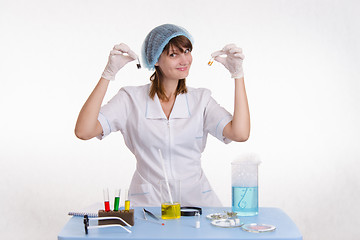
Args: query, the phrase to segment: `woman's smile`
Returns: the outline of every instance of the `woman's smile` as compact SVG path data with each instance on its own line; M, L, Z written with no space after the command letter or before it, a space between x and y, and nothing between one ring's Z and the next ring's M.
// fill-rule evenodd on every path
M180 71L185 71L189 68L187 67L178 67L177 69Z

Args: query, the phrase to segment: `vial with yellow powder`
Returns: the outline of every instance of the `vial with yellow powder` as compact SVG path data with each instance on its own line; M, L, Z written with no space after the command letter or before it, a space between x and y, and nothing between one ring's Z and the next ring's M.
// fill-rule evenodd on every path
M213 57L209 60L208 65L211 66L212 65L214 61L214 57Z

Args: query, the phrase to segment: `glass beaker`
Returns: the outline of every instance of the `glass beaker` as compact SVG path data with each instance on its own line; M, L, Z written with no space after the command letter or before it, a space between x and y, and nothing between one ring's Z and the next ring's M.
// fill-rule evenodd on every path
M256 158L247 156L241 159L242 160L235 161L231 163L232 169L232 211L237 213L238 216L253 216L258 214L258 166L261 162Z
M160 180L161 203L161 215L162 219L176 219L181 217L180 204L181 193L180 188L180 180L169 179L168 181L164 180ZM170 194L169 192L170 189Z

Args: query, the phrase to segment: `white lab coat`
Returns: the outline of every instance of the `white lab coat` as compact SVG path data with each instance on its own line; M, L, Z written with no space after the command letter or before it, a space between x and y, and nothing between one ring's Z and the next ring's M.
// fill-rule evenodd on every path
M148 95L150 84L142 86L130 87L124 87L105 105L101 109L98 119L103 129L103 134L97 138L101 139L112 132L121 131L127 146L135 156L137 161L136 168L129 190L129 198L133 206L160 206L160 196L159 181L164 179L161 161L157 149L161 149L167 173L169 179L179 179L181 183L181 205L200 206L221 206L219 199L212 189L201 167L201 154L205 148L208 132L223 142L227 143L231 141L222 136L223 129L232 119L232 115L219 105L211 96L211 92L206 89L200 89L188 88L188 93L177 96L171 113L168 120L164 113L157 95L156 94L153 101Z

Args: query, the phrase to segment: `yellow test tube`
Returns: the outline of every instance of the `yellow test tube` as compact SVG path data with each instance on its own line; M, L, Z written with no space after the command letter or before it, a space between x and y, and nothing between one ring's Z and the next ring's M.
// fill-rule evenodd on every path
M130 209L130 201L128 195L128 189L126 189L125 192L125 211L129 211Z

